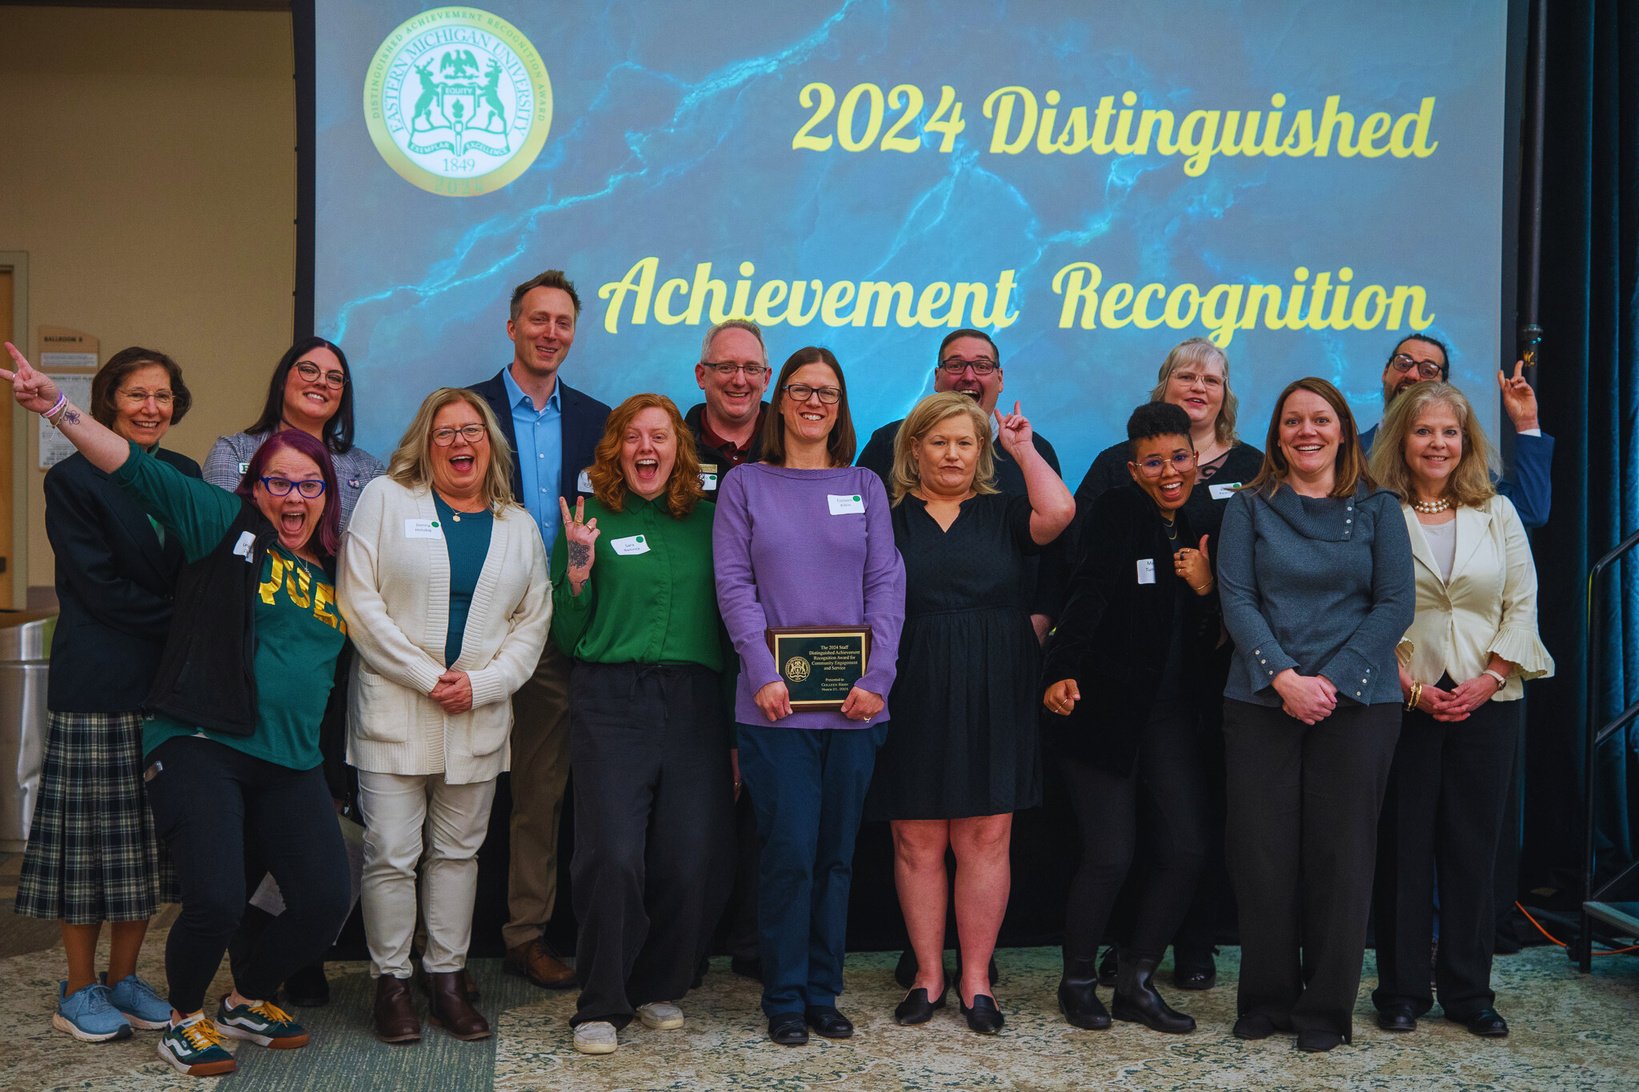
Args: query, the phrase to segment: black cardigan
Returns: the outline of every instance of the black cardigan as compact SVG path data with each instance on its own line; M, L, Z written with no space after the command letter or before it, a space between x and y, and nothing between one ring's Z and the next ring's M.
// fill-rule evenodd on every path
M1156 700L1175 622L1174 596L1182 600L1183 649L1188 691L1175 695L1199 709L1202 672L1220 632L1217 595L1197 596L1175 573L1171 556L1177 548L1198 546L1185 510L1176 515L1177 542L1170 541L1152 500L1134 484L1104 492L1089 509L1083 544L1087 555L1071 578L1068 603L1045 652L1044 687L1069 677L1077 681L1082 697L1069 717L1043 711L1043 724L1056 733L1062 751L1123 776L1131 772L1152 706ZM1145 558L1153 562L1154 583L1138 583L1138 563Z
M53 467L45 476L46 530L56 559L55 584L60 612L52 643L47 706L57 712L107 713L139 711L157 669L172 616L174 587L186 560L178 538L168 533L162 545L140 503L77 452ZM199 479L201 470L191 458L158 448L152 455L187 475Z

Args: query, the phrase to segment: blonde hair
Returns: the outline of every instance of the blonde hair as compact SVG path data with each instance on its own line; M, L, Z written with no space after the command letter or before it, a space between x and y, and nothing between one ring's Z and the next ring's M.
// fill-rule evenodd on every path
M1171 349L1159 369L1157 383L1150 395L1150 402L1163 401L1167 387L1174 372L1184 365L1214 360L1220 365L1223 375L1222 399L1219 412L1214 424L1215 439L1229 447L1239 442L1235 427L1238 413L1238 399L1231 391L1229 377L1230 369L1228 357L1220 348L1204 337L1192 337L1180 342Z
M979 447L973 487L977 494L997 493L989 422L982 409L970 396L957 392L942 392L928 395L919 401L901 425L895 437L893 462L889 485L893 506L921 485L919 472L912 446L932 431L935 426L952 417L965 415L972 424Z
M1407 504L1415 501L1411 472L1404 459L1404 443L1419 415L1432 405L1446 405L1456 417L1462 432L1462 451L1457 465L1447 479L1444 494L1458 505L1481 506L1496 493L1489 474L1490 447L1467 399L1456 387L1442 381L1423 381L1412 385L1390 403L1375 438L1369 459L1371 474L1380 486L1395 493Z
M459 401L477 410L486 431L489 454L489 462L480 491L486 507L495 513L518 503L511 490L511 446L506 439L493 412L480 395L468 389L443 387L434 391L426 397L404 433L389 461L387 476L407 488L431 488L431 457L433 421L442 409Z
M629 397L609 413L604 434L595 448L594 462L588 473L596 498L613 513L622 511L627 489L625 474L621 464L621 451L626 432L637 415L645 409L655 408L664 411L676 439L676 456L670 477L662 494L669 514L678 519L686 516L703 496L697 451L692 432L686 427L676 405L667 396L651 393L642 393Z

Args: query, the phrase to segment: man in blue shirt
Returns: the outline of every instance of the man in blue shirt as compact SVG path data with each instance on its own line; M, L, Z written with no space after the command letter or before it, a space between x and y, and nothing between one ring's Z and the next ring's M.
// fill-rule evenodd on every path
M581 304L574 287L561 270L548 270L514 288L506 330L515 350L511 363L491 379L471 387L487 401L512 447L512 491L538 524L549 556L560 527L559 499L592 492L585 476L611 408L559 381L557 373L572 348ZM533 677L513 696L514 726L512 737L509 919L503 930L507 969L545 988L565 988L575 983L574 972L549 950L541 935L554 910L557 889L559 827L569 767L568 693L570 660L549 640Z
M1497 374L1504 409L1516 430L1512 463L1496 484L1498 491L1511 499L1525 527L1531 530L1546 523L1551 507L1551 468L1554 440L1540 429L1536 393L1522 376L1523 362L1517 362L1511 378L1499 370ZM1449 381L1448 350L1442 341L1426 335L1415 334L1397 343L1385 366L1382 378L1385 408L1401 391L1418 382L1430 380ZM1360 434L1361 447L1369 454L1377 431L1376 425Z

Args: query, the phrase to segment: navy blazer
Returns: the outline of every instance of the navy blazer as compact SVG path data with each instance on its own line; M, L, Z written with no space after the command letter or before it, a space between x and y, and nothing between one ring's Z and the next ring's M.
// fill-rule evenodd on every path
M1514 436L1513 460L1501 477L1492 476L1498 493L1510 499L1514 504L1524 527L1529 530L1545 525L1550 515L1552 494L1551 469L1555 440L1544 432L1540 435L1518 434ZM1379 426L1374 425L1360 434L1360 440L1364 453L1370 454Z
M580 472L593 464L597 444L601 440L611 408L604 403L572 388L559 378L557 382L561 408L562 446L559 497L573 500L577 495L576 483ZM512 450L512 486L515 499L522 503L522 489L518 448L511 407L503 378L506 368L490 379L469 387L483 398L495 414Z
M186 559L176 535L167 535L163 546L140 502L77 453L54 466L45 476L46 530L55 555L55 586L60 612L52 644L47 704L55 712L111 713L140 711L158 666L171 621L175 584ZM201 478L200 468L191 458L158 448L153 455L191 477Z

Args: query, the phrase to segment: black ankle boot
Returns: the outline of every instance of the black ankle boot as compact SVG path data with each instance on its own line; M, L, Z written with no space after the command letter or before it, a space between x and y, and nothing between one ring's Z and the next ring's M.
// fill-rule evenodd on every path
M1120 958L1120 968L1111 1009L1115 1019L1143 1024L1155 1031L1174 1034L1192 1032L1196 1026L1193 1018L1170 1008L1154 987L1152 980L1156 966L1156 960L1136 958L1128 951L1123 951Z
M1064 971L1058 990L1058 1001L1067 1021L1074 1026L1092 1030L1102 1030L1111 1027L1111 1016L1096 996L1097 972L1095 960L1091 958L1072 959L1067 957L1064 962Z

